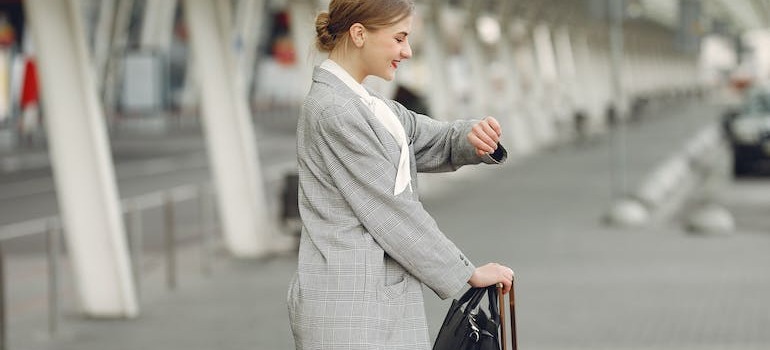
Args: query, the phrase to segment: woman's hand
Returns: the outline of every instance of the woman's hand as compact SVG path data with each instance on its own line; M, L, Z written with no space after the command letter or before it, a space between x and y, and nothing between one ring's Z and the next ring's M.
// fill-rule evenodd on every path
M490 263L476 268L468 283L473 287L480 288L489 286L498 283L503 283L503 294L508 293L511 289L514 276L514 272L511 268L495 263Z
M491 117L486 117L472 127L472 129L467 136L468 141L476 148L476 154L482 156L485 154L492 153L496 150L501 134L501 126L495 118Z

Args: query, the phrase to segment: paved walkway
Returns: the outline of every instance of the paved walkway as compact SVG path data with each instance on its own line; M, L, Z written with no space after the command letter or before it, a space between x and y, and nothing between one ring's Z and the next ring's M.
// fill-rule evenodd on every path
M577 147L567 146L539 154L504 168L461 169L461 174L435 175L453 191L433 191L424 203L448 236L477 264L497 260L515 268L518 278L517 294L520 346L524 349L554 350L591 349L770 349L770 273L770 234L740 233L730 236L695 236L684 233L678 225L668 224L642 229L622 229L603 226L600 219L611 203L609 150L606 138ZM178 290L165 292L159 267L145 278L143 290L143 313L139 319L123 321L88 320L78 316L73 302L67 303L58 337L51 340L43 336L46 325L44 314L11 320L11 350L102 350L145 349L182 350L289 349L293 347L285 305L286 286L296 266L296 256L283 256L260 261L238 261L221 254L216 257L211 277L202 277L198 272L198 248L191 245L184 251ZM696 130L717 118L719 110L705 103L657 109L640 124L629 126L627 172L632 186L667 155L683 145ZM434 337L450 301L442 301L426 289L426 305L431 333Z

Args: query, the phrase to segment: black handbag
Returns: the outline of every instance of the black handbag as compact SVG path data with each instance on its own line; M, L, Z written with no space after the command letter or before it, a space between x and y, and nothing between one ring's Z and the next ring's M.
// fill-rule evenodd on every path
M458 300L453 300L434 344L433 350L495 350L506 349L505 315L504 310L500 307L505 300L501 289L494 285L483 288L471 288ZM512 287L509 295L510 301L512 350L517 350L515 311L514 302L514 292ZM485 295L487 296L488 315L480 305Z
M433 350L499 350L499 331L500 319L497 292L497 287L493 285L485 288L471 288L458 300L453 301L445 318L434 345ZM488 313L483 310L480 304L485 295L487 296Z

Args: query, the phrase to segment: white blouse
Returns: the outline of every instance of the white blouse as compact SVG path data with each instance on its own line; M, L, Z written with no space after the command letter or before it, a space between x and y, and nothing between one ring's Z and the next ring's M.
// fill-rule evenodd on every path
M397 173L395 180L394 195L401 194L407 187L411 191L411 181L409 149L408 144L403 126L392 110L380 99L370 95L367 90L350 75L346 70L330 59L327 59L321 63L320 67L330 72L336 76L344 83L353 90L370 109L375 116L396 140L400 147L400 156Z

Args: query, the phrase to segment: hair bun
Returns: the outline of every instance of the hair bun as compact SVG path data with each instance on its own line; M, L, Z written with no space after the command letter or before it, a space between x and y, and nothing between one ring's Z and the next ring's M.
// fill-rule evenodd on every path
M329 32L330 16L329 12L324 11L318 14L316 18L315 26L316 32L316 46L320 51L324 52L328 52L332 50L336 44L334 36Z

